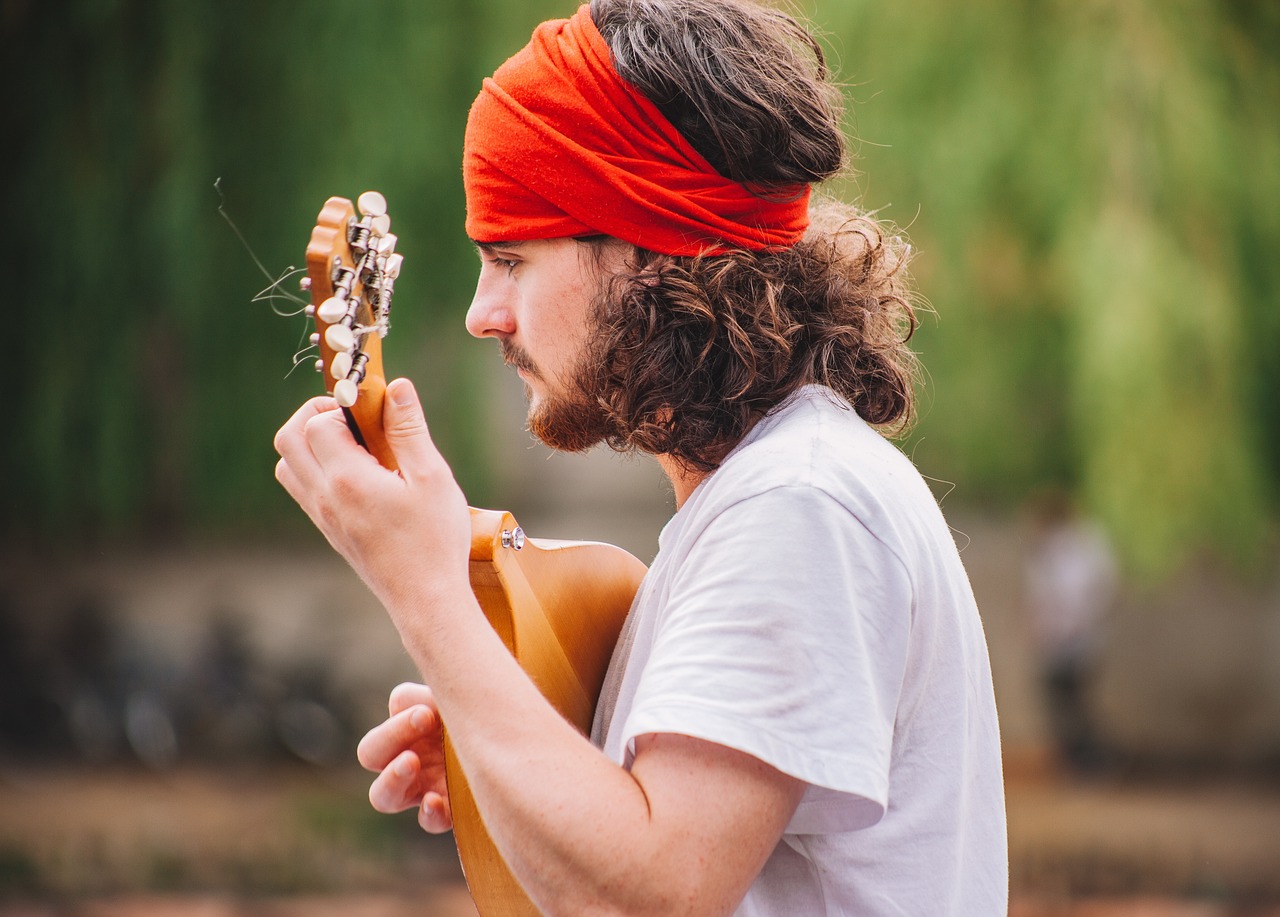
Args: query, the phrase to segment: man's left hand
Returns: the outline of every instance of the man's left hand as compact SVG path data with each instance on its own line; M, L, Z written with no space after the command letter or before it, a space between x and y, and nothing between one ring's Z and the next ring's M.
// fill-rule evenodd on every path
M357 444L333 398L319 397L307 401L276 434L275 446L281 457L276 467L276 477L334 547L347 560L395 618L398 609L431 606L422 600L467 586L467 562L470 546L470 519L465 499L448 465L432 442L414 386L406 379L396 379L388 385L383 418L386 437L400 471L389 471Z

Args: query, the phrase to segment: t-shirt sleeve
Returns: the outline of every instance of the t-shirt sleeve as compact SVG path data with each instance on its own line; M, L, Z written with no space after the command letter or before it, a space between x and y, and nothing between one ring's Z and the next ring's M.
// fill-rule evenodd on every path
M638 735L676 732L742 750L809 785L787 833L821 833L855 829L877 823L886 809L893 729L904 674L912 614L912 588L902 561L851 512L826 493L802 486L777 487L723 509L702 528L673 578L624 730L629 749Z

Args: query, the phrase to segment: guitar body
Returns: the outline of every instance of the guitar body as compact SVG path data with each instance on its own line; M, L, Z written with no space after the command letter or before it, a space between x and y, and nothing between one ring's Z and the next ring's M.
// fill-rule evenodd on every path
M596 703L617 638L645 570L644 564L621 548L599 543L527 540L510 513L471 509L472 535L469 569L471 586L488 620L531 679L556 710L584 734L590 731ZM327 389L341 405L353 434L386 469L398 470L382 422L386 386L381 355L381 339L388 331L392 291L403 257L397 254L383 197L368 191L359 198L359 212L347 198L331 197L320 212L306 252L308 272L303 285L313 300L306 313L315 319L316 331L312 336ZM482 917L538 914L490 839L449 739L445 723L446 774L456 842L471 894Z
M491 625L544 696L580 733L589 734L596 704L617 638L646 568L642 562L620 548L602 543L525 540L510 513L472 509L471 586ZM470 892L482 917L513 917L540 913L520 887L489 836L448 738L446 725L446 770L455 839Z

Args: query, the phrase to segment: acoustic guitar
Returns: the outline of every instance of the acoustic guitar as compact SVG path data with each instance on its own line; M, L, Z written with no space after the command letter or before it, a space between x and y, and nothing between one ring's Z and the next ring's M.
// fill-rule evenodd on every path
M528 539L510 512L473 509L469 574L472 588L491 626L549 702L584 735L588 732L613 648L646 566L621 548L601 543ZM354 436L389 470L397 467L383 431L382 417L386 385L380 344L389 329L392 292L402 264L382 194L367 192L358 198L358 210L347 198L331 197L321 210L306 252L307 274L301 283L312 299L307 311L317 324L311 342L320 349L316 367L324 376L326 388L340 405ZM445 723L446 776L457 848L471 895L482 917L538 914L492 842L449 738Z

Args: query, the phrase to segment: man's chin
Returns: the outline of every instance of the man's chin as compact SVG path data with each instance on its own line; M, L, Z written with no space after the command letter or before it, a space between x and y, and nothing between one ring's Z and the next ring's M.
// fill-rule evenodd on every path
M530 432L543 443L552 449L569 452L584 452L604 441L606 434L602 427L600 415L594 406L587 404L571 404L534 397L530 402L527 426Z

